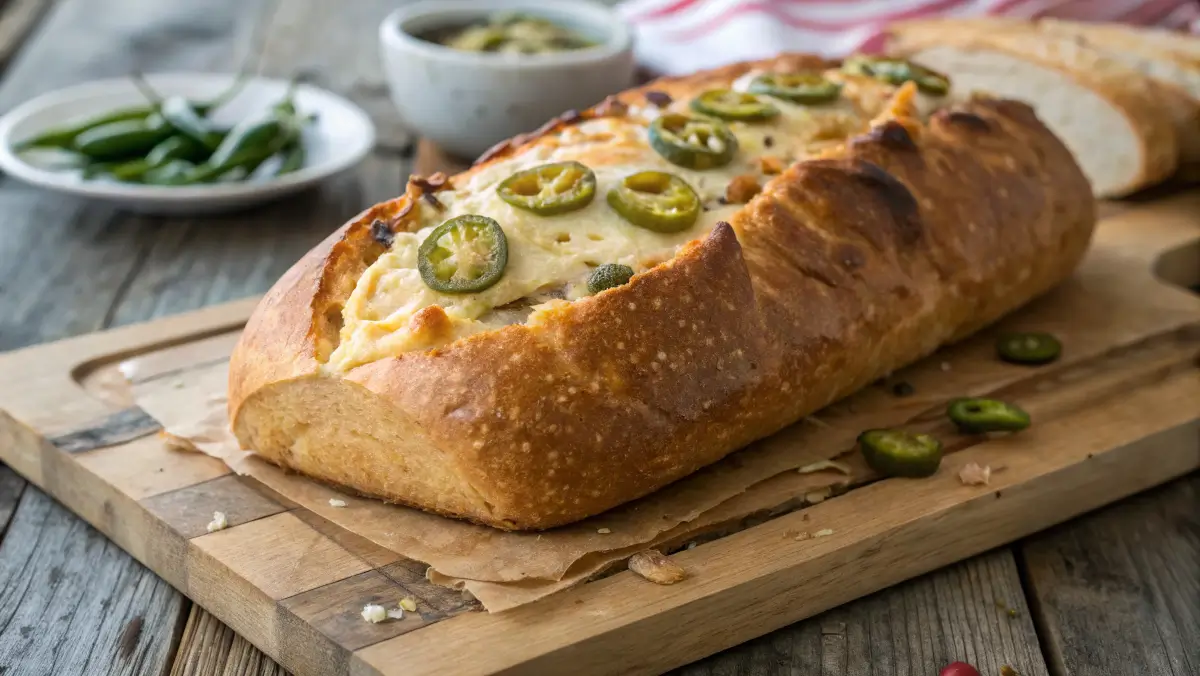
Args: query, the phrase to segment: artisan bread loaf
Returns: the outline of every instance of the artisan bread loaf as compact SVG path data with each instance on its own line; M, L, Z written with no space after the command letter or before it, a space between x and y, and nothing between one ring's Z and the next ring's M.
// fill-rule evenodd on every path
M1096 216L1087 181L1065 146L1022 103L979 98L951 106L948 99L842 71L813 57L789 55L658 82L552 122L535 134L504 144L463 175L412 178L404 196L372 207L343 226L294 266L262 300L246 327L230 364L229 405L233 429L241 443L274 463L364 494L505 529L542 529L572 522L650 493L1010 313L1070 275L1087 247ZM714 87L745 91L771 74L817 71L842 87L833 100L804 104L767 96L777 113L763 120L729 123L735 150L708 137L700 143L727 162L698 169L669 162L649 142L647 125L662 125ZM421 286L422 249L441 222L466 214L490 217L507 233L507 266L499 280L480 292L435 293ZM689 185L704 208L690 227L674 232L653 232L624 221L604 196L632 172L666 170ZM596 199L568 213L535 215L496 198L497 186L516 171L570 160L594 171ZM594 293L584 284L593 265L626 264L635 273L628 282Z
M1174 173L1184 153L1181 138L1187 141L1187 154L1200 154L1199 111L1188 93L1172 83L1160 83L1130 66L1127 57L1114 58L1068 35L1039 31L1030 24L1009 20L906 21L889 28L889 48L920 63L947 73L960 91L979 91L1029 102L1040 117L1072 150L1099 197L1119 197L1159 182Z

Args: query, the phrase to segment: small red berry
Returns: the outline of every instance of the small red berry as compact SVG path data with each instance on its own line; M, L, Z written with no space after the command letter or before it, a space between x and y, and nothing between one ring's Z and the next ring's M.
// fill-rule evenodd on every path
M956 661L943 668L938 676L981 676L979 671L974 667L964 662Z

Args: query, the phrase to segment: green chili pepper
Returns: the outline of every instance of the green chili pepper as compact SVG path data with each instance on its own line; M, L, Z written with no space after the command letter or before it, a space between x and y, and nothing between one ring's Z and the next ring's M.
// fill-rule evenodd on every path
M215 151L222 141L222 137L196 110L186 98L178 96L167 98L161 105L159 112L172 127L181 134L198 142L210 151Z
M306 159L306 150L303 143L298 140L285 150L281 164L276 175L283 175L294 172L304 167Z
M928 434L915 434L899 430L875 429L863 432L858 439L864 458L869 466L876 471L887 476L898 477L925 477L934 474L938 469L943 453L942 443Z
M747 89L752 93L764 95L808 105L831 102L839 97L841 85L829 80L817 72L800 72L798 73L780 73L764 74L753 79Z
M83 179L93 179L105 177L122 182L139 182L148 170L152 168L148 161L141 158L119 162L92 162L83 168Z
M515 173L501 183L496 190L499 197L512 206L544 216L561 214L584 208L593 200L596 187L596 179L592 170L578 162L570 161L542 165Z
M983 398L961 398L951 402L946 410L948 416L963 434L977 434L1000 431L1018 431L1029 427L1031 419L1028 413L1015 405L998 400Z
M951 84L945 75L903 59L865 56L857 56L846 60L841 68L849 74L869 76L894 85L900 85L909 81L914 81L921 92L932 95L945 95L949 90Z
M765 120L776 116L780 113L778 108L760 99L753 94L724 89L707 90L691 101L690 106L693 111L727 120L752 122Z
M624 285L629 282L634 273L633 269L625 265L609 263L598 266L593 270L588 279L587 286L589 293L596 294L608 289Z
M19 152L34 148L50 148L73 149L76 138L85 132L109 124L120 122L143 120L154 112L152 108L146 107L140 107L116 110L88 120L74 126L48 130L28 139L19 142L14 145L14 151Z
M650 124L648 134L651 147L671 163L695 170L703 170L723 166L731 161L738 148L737 139L725 124L718 120L698 118L676 113L668 113L657 118Z
M196 167L189 182L196 183L207 182L236 169L243 169L248 176L263 162L295 141L299 133L294 120L273 115L266 118L238 125L226 137L205 164Z
M154 167L147 171L143 178L144 183L152 185L182 185L190 176L195 167L193 163L183 159L170 159L160 166Z
M180 159L192 162L203 161L208 156L208 150L197 141L189 137L181 135L175 135L159 143L147 154L146 159L152 166L157 167L162 166L172 160Z
M687 229L695 223L701 210L700 199L693 189L682 179L670 173L654 171L642 171L626 177L608 193L607 200L610 206L626 220L636 226L661 233L676 233Z
M231 168L253 158L271 155L284 147L289 140L287 120L275 115L271 115L262 119L248 121L235 127L215 150L207 163L216 166L227 166Z
M283 100L275 104L265 116L245 120L231 129L205 163L196 167L184 183L196 183L212 181L237 169L248 176L267 159L297 143L304 120L296 119L291 87L288 92Z
M74 141L75 150L91 159L100 160L116 160L144 156L158 144L172 135L175 131L160 115L152 114L143 120L128 120L106 124L88 130L80 134Z
M508 254L507 238L497 222L485 216L469 214L448 220L436 228L419 247L417 260L419 273L425 284L435 291L454 294L480 292L500 281L507 264Z
M1000 337L996 345L998 354L1001 359L1007 362L1026 365L1042 365L1055 361L1060 356L1062 349L1061 342L1051 334L1042 332L1008 334Z

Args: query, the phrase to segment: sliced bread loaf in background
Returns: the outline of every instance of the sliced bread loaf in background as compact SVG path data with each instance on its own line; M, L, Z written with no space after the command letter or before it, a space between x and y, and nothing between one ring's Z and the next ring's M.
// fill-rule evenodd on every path
M1170 57L1144 46L1141 52L1120 49L1113 35L1125 34L1107 30L1105 38L1089 39L1079 31L1081 25L1062 22L1030 22L1008 19L948 19L896 23L891 29L888 50L949 74L958 94L977 91L1026 100L1075 154L1099 197L1119 197L1156 183L1172 175L1181 162L1200 161L1200 105L1189 91L1189 62L1175 51L1160 50Z

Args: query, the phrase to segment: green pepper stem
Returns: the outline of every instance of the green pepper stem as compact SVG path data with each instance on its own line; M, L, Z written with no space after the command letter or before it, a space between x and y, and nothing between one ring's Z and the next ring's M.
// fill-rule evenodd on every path
M151 86L140 71L134 71L130 76L133 83L144 97L151 103L156 106L161 106L164 97Z
M223 91L213 98L206 102L197 103L193 106L201 116L206 116L227 103L237 96L244 89L246 82L250 79L250 74L244 71L239 73L234 81Z

